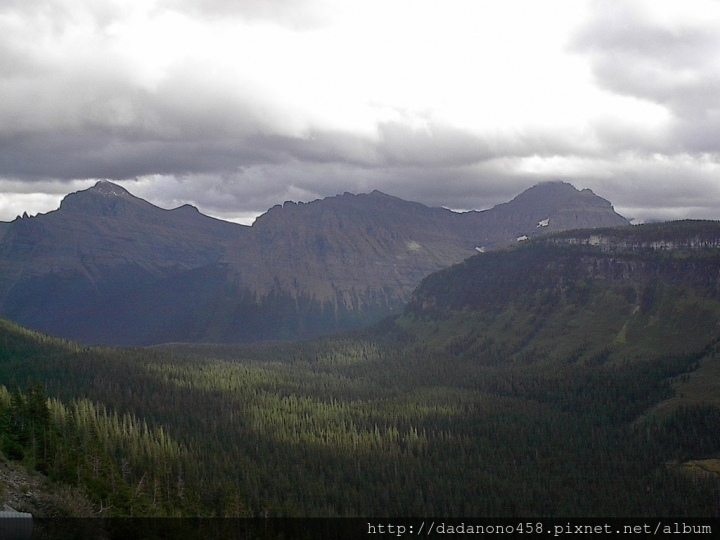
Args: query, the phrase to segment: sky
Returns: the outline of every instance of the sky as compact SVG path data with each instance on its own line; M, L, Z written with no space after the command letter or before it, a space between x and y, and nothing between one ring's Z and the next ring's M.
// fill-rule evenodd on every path
M720 0L544 0L118 0L4 0L0 5L0 221L56 209L63 196L106 178L165 209L191 203L207 214L247 224L270 207L288 200L305 202L346 192L359 193L376 189L405 199L459 210L484 209L508 200L539 181L564 180L610 200L621 215L638 220L697 218L720 219Z

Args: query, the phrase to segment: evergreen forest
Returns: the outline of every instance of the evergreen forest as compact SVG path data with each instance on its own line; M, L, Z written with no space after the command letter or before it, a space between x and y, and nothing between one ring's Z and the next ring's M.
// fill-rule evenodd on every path
M720 500L720 367L720 294L707 275L717 275L718 257L712 252L628 253L548 246L539 241L504 252L482 254L422 282L404 314L359 331L299 342L234 345L173 344L144 348L89 347L43 335L0 319L0 448L5 456L57 482L82 489L100 516L323 516L458 517L485 516L717 516Z

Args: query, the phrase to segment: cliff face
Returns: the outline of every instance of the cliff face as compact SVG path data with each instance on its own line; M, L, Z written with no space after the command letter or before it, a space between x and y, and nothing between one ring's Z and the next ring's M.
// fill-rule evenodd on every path
M372 303L373 297L388 307L400 307L422 277L474 253L470 232L461 233L455 225L458 215L448 210L432 208L408 202L377 192L365 195L347 194L307 204L286 203L283 207L275 207L259 218L253 226L254 242L258 271L248 278L254 290L265 291L274 283L295 294L306 293L319 299L357 309Z
M562 246L593 246L604 252L615 252L684 251L705 251L712 248L720 248L720 230L714 221L684 220L675 222L638 226L627 229L598 229L591 231L570 231L548 237L543 241L548 244Z
M424 279L414 293L399 323L411 337L433 348L482 365L517 364L518 368L537 362L556 362L560 370L573 366L580 369L641 363L660 358L714 358L720 335L720 222L678 222L598 231L573 231L530 240L513 249L479 255ZM715 360L709 378L715 381Z
M206 217L189 205L166 211L134 196L121 187L106 181L66 197L58 210L31 218L25 217L0 225L0 314L32 328L89 343L124 344L148 344L169 341L251 341L261 339L287 339L354 327L400 311L421 278L475 254L480 246L489 250L517 243L518 235L532 236L571 226L602 226L628 223L603 199L564 183L539 184L508 203L483 212L456 213L442 208L431 208L377 192L355 195L349 193L305 204L287 203L272 208L248 227Z
M591 286L624 288L627 294L639 301L649 290L659 286L684 287L709 298L720 297L720 222L685 221L670 223L588 231L570 231L531 240L512 250L479 255L426 278L415 291L405 311L413 315L435 317L466 309L473 310L501 309L529 294L548 294L560 298Z
M553 231L590 227L614 227L628 224L627 220L615 213L610 203L587 190L579 191L569 184L558 182L535 186L507 203L482 212L455 213L442 208L431 208L377 192L357 195L347 194L305 204L286 203L271 209L257 220L253 227L258 262L252 268L261 268L254 276L254 290L264 290L268 283L267 275L275 275L287 290L304 285L311 294L330 301L350 302L350 296L337 296L337 291L367 291L386 296L388 284L394 290L392 303L403 304L422 277L476 253L476 248L491 250L515 244L520 236L532 237Z
M97 517L90 502L79 490L49 481L45 476L30 473L17 463L9 461L0 453L0 484L4 488L0 494L0 511L11 512L24 512L32 514L35 518L82 517L88 518Z

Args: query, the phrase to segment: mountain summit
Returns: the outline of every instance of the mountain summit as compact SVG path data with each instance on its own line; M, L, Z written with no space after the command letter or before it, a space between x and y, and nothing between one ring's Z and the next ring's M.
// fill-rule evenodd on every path
M507 246L523 236L531 237L546 233L572 229L622 226L628 225L629 221L615 212L610 202L596 195L589 189L578 190L568 182L548 182L535 185L517 196L508 203L501 204L482 212L469 212L466 219L473 222L473 228L479 232L479 238L491 249Z
M89 343L142 345L172 341L236 342L269 339L289 339L358 326L400 311L422 278L485 249L497 249L545 232L572 228L625 225L628 221L614 212L610 203L587 190L579 191L567 183L539 184L509 202L486 211L461 213L410 202L376 191L369 194L344 194L304 204L289 202L271 208L248 227L207 217L188 205L167 211L135 196L116 184L102 180L91 188L68 195L54 212L0 224L0 315L38 330Z

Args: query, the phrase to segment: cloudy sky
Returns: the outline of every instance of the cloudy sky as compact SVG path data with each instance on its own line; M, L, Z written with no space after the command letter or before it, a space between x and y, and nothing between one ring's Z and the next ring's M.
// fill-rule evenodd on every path
M539 181L564 180L608 198L624 216L639 219L720 218L720 1L458 0L3 0L0 4L0 221L56 208L63 195L107 178L164 208L191 202L209 215L245 221L285 199L307 201L339 193L380 190L403 198L455 209L482 209L505 201Z

